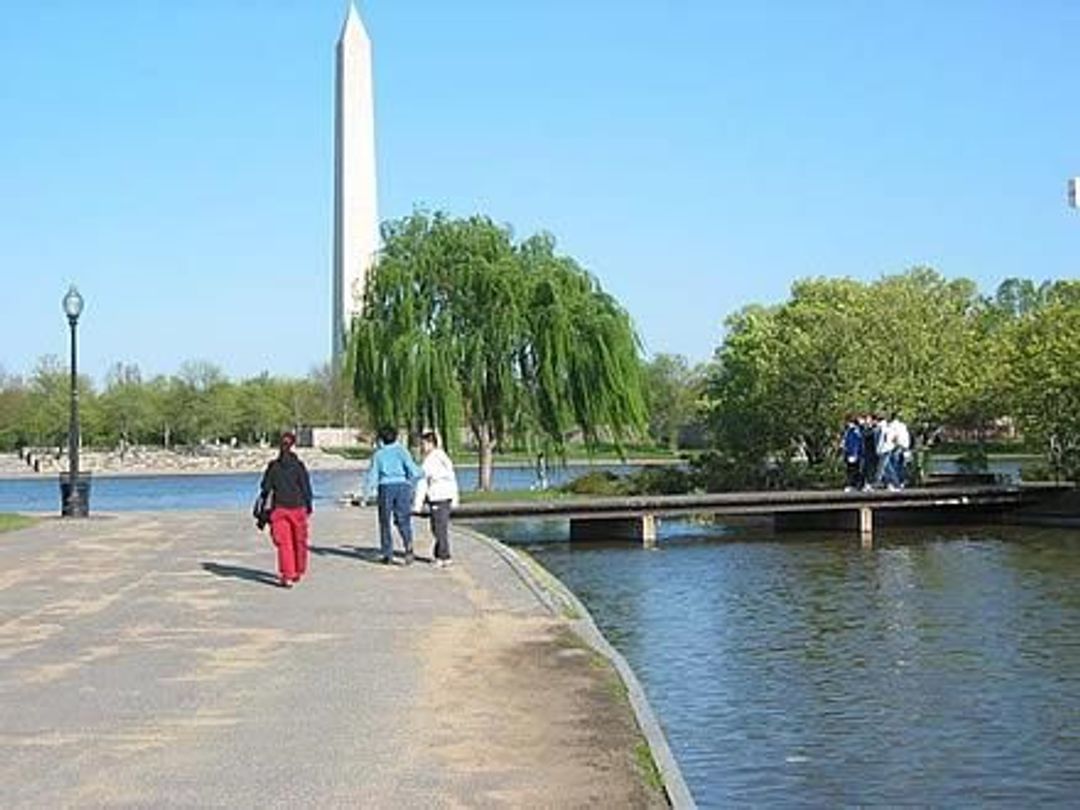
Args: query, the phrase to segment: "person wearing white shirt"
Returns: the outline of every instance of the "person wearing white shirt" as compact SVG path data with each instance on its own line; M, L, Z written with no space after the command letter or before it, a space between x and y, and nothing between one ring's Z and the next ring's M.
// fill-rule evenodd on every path
M894 446L892 452L893 475L896 485L902 488L906 482L906 461L911 448L911 439L910 432L907 426L900 418L898 414L894 414L890 422L890 426L893 437Z
M886 485L893 486L891 464L892 452L895 446L895 435L892 428L891 420L880 419L874 429L875 442L878 464L873 483L877 488Z
M432 430L421 434L421 445L423 456L421 467L423 474L415 489L413 512L422 513L426 504L430 513L431 530L435 538L434 558L436 566L445 567L450 564L449 527L451 508L459 504L459 490L453 464L448 455L440 448L437 435Z

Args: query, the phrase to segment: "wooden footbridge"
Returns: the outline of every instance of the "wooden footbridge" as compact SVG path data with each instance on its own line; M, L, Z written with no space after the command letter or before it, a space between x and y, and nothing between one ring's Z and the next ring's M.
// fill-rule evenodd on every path
M894 491L769 491L657 496L583 498L571 497L539 501L512 501L463 504L454 510L455 519L483 520L525 517L570 519L570 539L609 539L636 540L652 546L656 541L658 519L691 514L772 516L777 530L820 529L845 529L857 531L864 543L871 543L875 522L899 522L892 517L917 517L918 522L948 522L967 519L984 519L1036 503L1047 494L1048 488L996 484L990 485L913 488Z

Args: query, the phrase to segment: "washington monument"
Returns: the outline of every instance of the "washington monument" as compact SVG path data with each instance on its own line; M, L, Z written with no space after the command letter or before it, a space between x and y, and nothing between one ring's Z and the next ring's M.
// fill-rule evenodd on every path
M377 214L373 98L370 40L354 5L350 3L336 49L334 204L332 358L337 363L344 354L346 336L354 315L361 309L366 277L375 259L379 243Z

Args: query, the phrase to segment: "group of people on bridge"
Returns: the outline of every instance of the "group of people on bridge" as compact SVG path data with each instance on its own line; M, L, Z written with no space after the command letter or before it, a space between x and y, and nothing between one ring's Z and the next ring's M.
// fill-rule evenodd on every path
M415 560L412 524L413 514L428 514L435 541L431 561L440 568L451 565L449 537L450 509L458 503L459 490L452 460L439 446L438 435L428 430L420 436L422 460L418 465L408 450L399 443L397 429L387 426L379 431L379 446L370 461L365 481L365 499L375 497L378 511L381 563L394 563L392 526L396 526L404 549L403 563L410 566ZM307 571L309 530L309 518L313 512L313 497L309 474L304 464L293 451L296 441L295 434L288 432L281 437L278 456L269 463L264 473L254 511L258 529L268 524L277 553L279 584L288 589L301 580Z
M894 411L888 418L878 414L852 414L848 416L842 439L842 449L846 470L845 491L869 491L875 488L894 490L902 489L906 484L908 467L912 457L912 441L909 428Z

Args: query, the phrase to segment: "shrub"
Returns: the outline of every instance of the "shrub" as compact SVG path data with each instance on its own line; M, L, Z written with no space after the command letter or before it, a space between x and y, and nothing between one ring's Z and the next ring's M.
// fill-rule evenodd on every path
M587 473L572 480L560 487L560 491L580 495L592 495L611 496L625 494L622 485L622 479L617 475L609 471L598 471Z
M669 466L645 467L627 476L622 483L627 494L638 495L662 495L685 494L691 492L693 488L693 481L689 471L681 467Z

